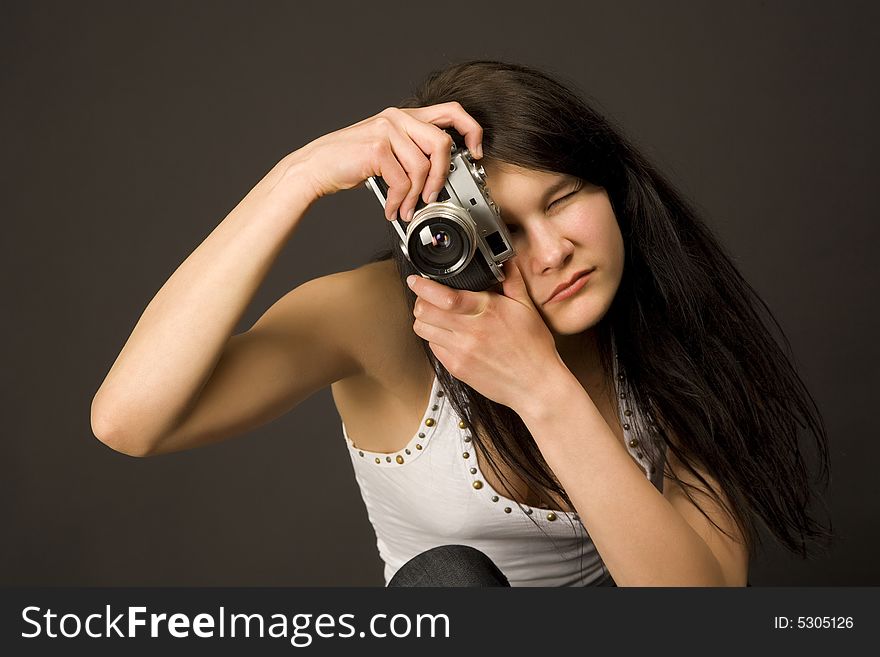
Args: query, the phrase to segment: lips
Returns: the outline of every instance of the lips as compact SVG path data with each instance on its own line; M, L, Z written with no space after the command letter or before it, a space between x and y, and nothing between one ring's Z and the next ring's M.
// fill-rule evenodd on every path
M584 276L591 273L595 270L595 267L587 270L583 270L576 273L567 281L561 284L554 290L550 296L544 303L548 303L553 300L556 296L558 294L569 287L579 279Z

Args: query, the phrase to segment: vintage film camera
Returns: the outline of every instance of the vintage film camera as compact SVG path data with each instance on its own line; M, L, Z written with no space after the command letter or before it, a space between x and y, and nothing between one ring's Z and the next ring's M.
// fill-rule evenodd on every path
M500 210L492 200L485 185L485 170L474 162L466 148L453 144L450 168L445 184L436 201L426 204L419 198L412 220L408 223L399 218L391 221L400 239L400 248L421 276L436 280L452 288L482 291L500 283L505 277L500 265L515 254L510 235L500 216ZM389 187L380 176L372 176L364 182L376 195L384 208Z

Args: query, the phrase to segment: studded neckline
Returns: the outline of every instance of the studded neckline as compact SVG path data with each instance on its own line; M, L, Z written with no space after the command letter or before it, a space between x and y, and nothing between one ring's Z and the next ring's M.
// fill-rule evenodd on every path
M618 396L618 417L624 433L624 443L626 448L635 459L648 478L652 480L656 467L656 426L651 413L642 411L636 406L631 405L632 393L628 378L620 362L613 334L612 335L613 361L613 377Z
M470 478L474 493L482 497L501 512L509 514L517 507L521 507L522 511L529 516L534 516L536 520L544 520L548 522L554 522L561 516L566 516L576 521L580 519L576 512L572 512L534 506L519 502L503 495L492 487L485 478L480 467L479 461L472 447L472 437L470 427L461 420L458 426L461 455Z
M447 402L444 391L440 387L439 380L435 375L433 381L428 403L417 432L402 449L394 452L376 452L360 448L349 438L343 421L342 425L344 437L349 447L355 456L371 462L373 466L392 467L401 467L414 460L425 451L438 426L438 419L441 415Z

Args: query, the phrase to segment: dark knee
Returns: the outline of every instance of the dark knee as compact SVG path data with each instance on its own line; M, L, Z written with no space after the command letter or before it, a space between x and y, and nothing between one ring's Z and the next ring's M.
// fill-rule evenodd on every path
M471 546L452 544L433 547L415 556L403 565L392 578L387 586L509 586L508 580L493 561L483 552Z

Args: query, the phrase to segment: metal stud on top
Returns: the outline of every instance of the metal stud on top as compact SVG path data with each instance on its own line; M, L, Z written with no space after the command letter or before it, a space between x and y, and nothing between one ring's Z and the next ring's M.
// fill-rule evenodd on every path
M480 490L484 488L484 483L480 478L475 478L472 482L472 487L476 490ZM549 511L546 516L547 521L555 521L558 517L556 513ZM462 420L458 424L463 434L468 427L467 423ZM523 504L522 507L524 512L528 515L532 515L534 511L532 508L528 507ZM471 475L478 475L479 471L477 467L470 466L468 469ZM499 495L492 493L490 497L491 502L496 503L501 499ZM472 442L472 435L467 434L462 436L463 443ZM470 459L471 455L470 451L463 451L462 456L464 460ZM501 507L504 513L508 514L512 513L512 507L508 506Z
M626 385L627 378L621 368L617 350L615 344L614 349L614 359L615 369L618 373L616 379L621 382L619 396L624 401L623 417L630 421L624 421L621 426L626 434L625 439L630 448L635 448L640 445L640 441L638 437L634 435L635 431L636 417L633 410L629 406L628 396L626 390ZM644 451L640 450L635 453L635 458L644 463L647 470L648 475L653 474L655 468L652 464L648 463ZM652 417L650 418L649 431L654 432L655 428Z
M412 451L409 447L405 447L402 451L396 454L383 454L379 456L375 456L374 460L377 465L383 465L382 455L384 457L384 463L395 463L402 466L406 461L404 454L408 456L412 455ZM436 398L435 403L431 404L431 411L434 412L440 409L440 404L436 402L445 395L442 390L438 390L435 396ZM434 427L437 422L436 417L429 417L424 420L424 425L428 427ZM360 457L365 457L364 451L358 448L356 444L352 440L351 447L358 450L357 452ZM420 441L428 437L425 431L419 431L416 438ZM414 446L415 450L419 451L423 450L423 446L420 442L416 442Z

